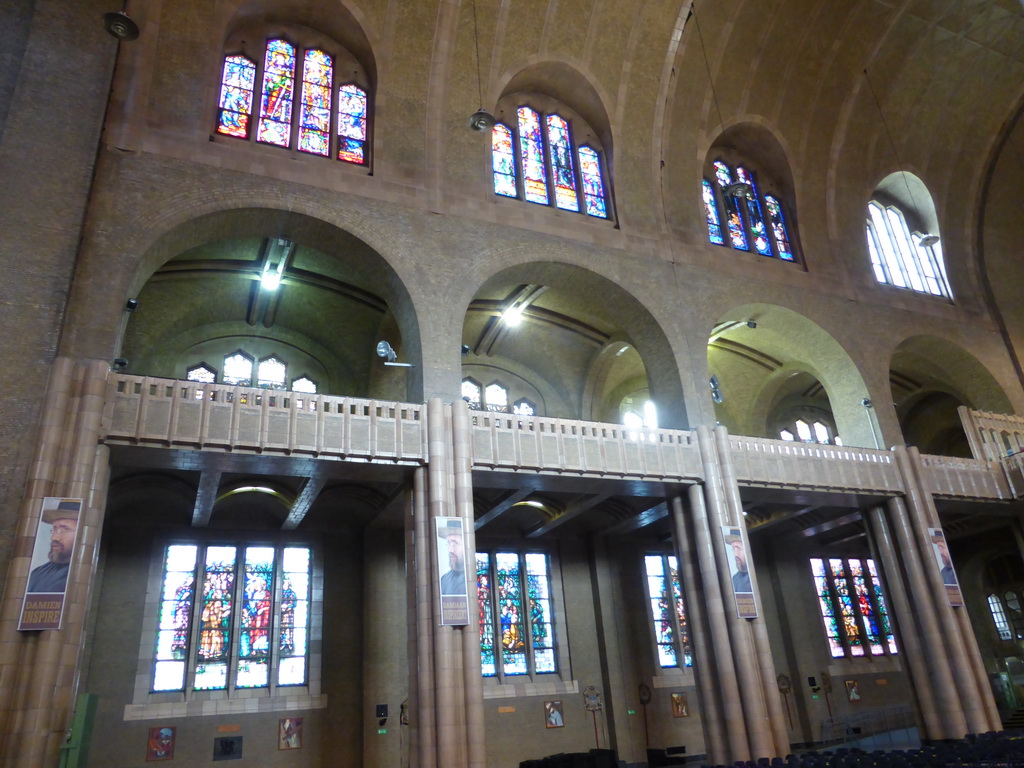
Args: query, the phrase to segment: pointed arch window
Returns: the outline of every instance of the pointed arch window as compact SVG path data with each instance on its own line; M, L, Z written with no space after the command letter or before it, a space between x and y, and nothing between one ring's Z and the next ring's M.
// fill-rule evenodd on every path
M284 390L287 377L287 367L285 363L276 357L269 357L259 362L258 373L257 386L264 388Z
M186 376L186 380L204 383L216 383L217 372L209 366L204 363L188 369Z
M513 127L498 122L492 130L492 171L494 191L499 196L521 199L541 205L552 205L562 210L581 213L596 218L609 218L609 203L602 155L599 148L577 142L571 121L558 113L544 113L522 104L516 110L516 120Z
M821 421L808 422L803 419L798 419L779 430L779 435L782 440L826 444L842 445L841 439L828 424Z
M303 49L282 38L268 40L260 65L243 55L235 54L224 57L216 133L324 157L332 156L347 163L367 165L368 116L369 103L367 90L357 83L338 82L336 60L329 52L318 48Z
M480 384L471 378L463 379L461 387L461 395L471 409L482 409L482 389Z
M532 416L536 414L536 409L533 403L524 398L517 401L513 406L513 413L517 415L526 416Z
M223 369L223 380L225 384L240 386L251 386L253 375L253 359L239 350L232 355L225 357Z
M714 182L702 178L702 198L709 241L717 245L728 245L735 249L755 252L763 256L788 261L796 261L782 204L776 196L763 193L752 170L739 165L734 168L722 160L716 160L712 165ZM724 225L721 217L724 212Z
M314 394L318 392L318 387L316 382L307 376L303 376L292 381L292 391L310 394Z
M875 565L872 559L810 558L811 570L830 651L833 658L895 655L898 651L889 616L889 612Z
M946 276L941 246L937 238L930 237L919 231L912 231L903 210L894 205L886 205L876 199L869 202L866 226L867 241L872 266L877 282L946 298L951 296Z

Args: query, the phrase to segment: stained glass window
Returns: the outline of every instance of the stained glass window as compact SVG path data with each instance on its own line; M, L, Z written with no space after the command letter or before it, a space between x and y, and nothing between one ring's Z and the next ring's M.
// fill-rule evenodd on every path
M832 558L827 560L813 557L810 561L815 588L832 658L866 656L865 645L872 655L896 654L897 649L884 596L874 563L870 560Z
M265 54L260 66L242 55L225 56L222 74L217 129L217 133L244 139L250 138L255 84L258 78L260 85L256 141L285 148L294 147L299 151L324 157L331 156L331 141L337 140L336 157L341 161L358 164L367 164L367 151L369 102L367 91L355 83L335 85L335 60L328 52L318 49L300 50L286 40L274 39L267 42Z
M729 245L740 250L749 250L751 243L755 251L761 255L788 261L795 261L781 203L774 195L763 193L752 171L739 165L734 170L724 161L718 160L714 162L715 183L702 179L702 197L710 242L719 245L726 245L719 213L724 208ZM743 183L747 188L736 188Z
M599 150L587 145L576 146L570 121L558 114L542 114L524 104L517 109L514 127L498 123L492 130L491 149L493 182L495 193L505 197L521 198L534 203L554 206L562 210L585 213L593 217L608 218L608 197Z
M939 296L950 296L941 248L939 241L932 242L919 232L911 232L903 212L895 206L885 206L876 200L869 203L866 229L869 252L876 281L919 292Z
M482 667L483 676L502 677L553 673L557 672L551 584L546 554L536 553L496 552L492 553L476 553L477 589Z
M990 594L987 599L988 605L1000 639L1008 641L1013 639L1012 631L1005 612L999 597L995 594Z
M309 549L289 546L281 550L269 546L169 545L165 553L153 676L152 691L221 690L270 687L272 671L277 668L277 685L305 684L306 668L310 566ZM281 641L274 646L275 628Z
M302 85L299 126L298 150L324 156L329 155L333 59L322 50L309 50L305 52L302 74Z
M225 135L243 138L248 138L251 115L256 68L256 64L245 56L235 55L225 57L221 83L217 132Z
M481 386L476 382L468 378L463 380L461 387L461 395L471 409L481 409L482 405L482 393Z
M275 357L271 357L260 361L258 368L258 375L257 384L259 387L275 389L284 389L286 378L287 369L285 363Z
M499 412L508 412L508 389L497 383L492 383L486 387L484 395L486 403L486 409L490 411Z
M225 358L223 370L223 382L230 385L245 386L251 386L252 382L253 362L251 358L240 352L239 352Z
M579 207L572 149L569 136L569 123L558 115L548 115L547 120L549 153L555 193L555 203L558 208L571 211L578 211Z
M648 594L660 667L664 668L681 666L679 660L681 652L684 666L692 666L692 657L677 558L673 556L649 555L645 557Z
M291 126L294 92L296 54L294 46L282 39L268 40L264 64L260 115L257 134L257 141L289 148L291 140Z
M531 416L535 415L535 406L529 400L521 399L514 404L513 409L513 414L524 416Z
M348 84L339 88L338 113L338 159L357 164L366 164L366 156L368 100L366 91L354 84Z
M834 435L830 426L822 421L816 421L809 423L802 419L798 419L781 428L779 434L781 439L789 441L797 440L810 443L842 445L838 435Z
M293 380L292 385L292 391L313 394L317 393L318 390L316 382L308 377L304 376Z
M186 379L190 381L194 381L202 383L216 383L216 372L208 366L202 364L189 369L186 374Z

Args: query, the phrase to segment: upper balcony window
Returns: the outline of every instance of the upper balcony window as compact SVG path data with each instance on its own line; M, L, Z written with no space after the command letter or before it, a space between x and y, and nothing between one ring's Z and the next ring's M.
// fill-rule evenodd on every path
M287 389L288 369L287 363L274 355L264 358L256 365L253 357L240 349L224 358L221 379L222 383L235 386L254 386L265 389L282 390ZM217 371L204 362L187 369L186 380L202 383L217 383ZM318 384L307 375L292 379L291 387L292 391L314 394L318 392Z
M573 122L559 114L539 112L526 104L516 109L516 119L510 126L500 122L492 129L492 168L495 193L500 196L522 199L534 203L605 219L609 218L609 199L602 153L596 142L586 143L577 140Z
M752 171L740 165L734 169L721 159L713 162L714 182L706 178L702 180L702 195L709 239L713 244L730 246L735 249L747 251L753 250L760 255L792 262L796 260L782 203L779 198L761 189Z
M228 55L224 59L216 130L218 134L244 139L363 165L368 164L368 127L369 103L367 90L358 83L343 81L336 65L336 57L319 48L302 49L284 39L269 39L260 63L240 54Z
M877 200L869 202L866 224L867 241L872 266L876 280L881 283L937 296L947 297L951 296L946 276L941 246L937 236L910 229L906 213L895 205L887 205Z

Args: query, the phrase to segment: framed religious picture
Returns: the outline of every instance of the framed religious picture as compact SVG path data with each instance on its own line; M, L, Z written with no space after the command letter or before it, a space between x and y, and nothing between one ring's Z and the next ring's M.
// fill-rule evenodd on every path
M861 700L861 695L859 689L859 685L858 681L852 680L846 680L845 685L847 693L848 701L853 702L857 702Z
M176 735L176 727L150 727L147 745L146 756L147 761L173 760Z
M689 717L688 701L686 692L676 692L671 694L672 713L674 718Z
M561 700L544 701L544 706L545 724L546 728L560 728L564 726L563 707Z
M303 718L297 717L279 719L279 750L287 750L298 749L302 747L303 729Z

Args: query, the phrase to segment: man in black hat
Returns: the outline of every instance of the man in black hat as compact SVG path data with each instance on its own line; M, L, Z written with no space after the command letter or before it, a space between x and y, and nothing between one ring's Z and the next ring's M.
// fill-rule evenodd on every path
M447 545L447 551L449 566L449 571L442 575L440 582L442 595L466 595L465 553L463 543L463 529L460 520L452 519L439 528L439 536L444 539Z
M33 569L30 575L27 592L32 593L64 593L76 537L80 511L80 501L62 498L56 507L43 508L42 521L51 525L51 535L47 562Z

